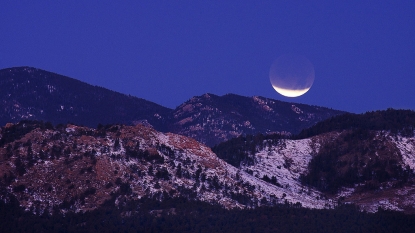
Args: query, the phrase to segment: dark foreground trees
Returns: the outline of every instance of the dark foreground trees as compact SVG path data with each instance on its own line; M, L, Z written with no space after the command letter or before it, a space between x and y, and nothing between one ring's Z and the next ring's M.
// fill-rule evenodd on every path
M226 210L219 207L200 202L189 201L185 199L168 199L162 202L149 199L144 199L138 202L132 203L120 208L115 208L112 204L108 204L97 210L81 214L68 213L64 216L59 214L50 215L46 213L40 216L34 215L20 209L17 202L13 200L6 204L0 203L0 232L288 232L292 233L299 232L412 232L415 227L415 216L401 213L380 210L377 214L373 214L360 212L352 206L344 206L329 210L314 210L285 205L274 207L266 207L248 210Z

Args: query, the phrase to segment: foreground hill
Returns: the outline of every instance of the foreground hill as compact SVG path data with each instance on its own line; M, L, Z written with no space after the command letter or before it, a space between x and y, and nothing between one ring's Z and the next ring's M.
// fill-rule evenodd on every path
M18 67L0 70L0 126L10 122L16 123L22 120L39 120L65 124L69 122L90 127L95 127L99 124L120 124L133 125L139 123L149 125L159 131L176 133L191 137L210 146L214 145L240 135L277 132L288 134L296 134L302 130L313 125L317 122L345 112L333 110L327 108L284 102L257 96L253 97L245 97L232 94L221 96L210 94L194 97L179 106L173 110L142 99L122 94L103 88L87 84L71 78L31 67Z
M191 138L170 133L162 133L142 125L131 126L109 125L94 129L68 124L54 127L48 123L23 121L17 124L9 124L1 128L0 149L0 194L3 202L15 197L23 207L34 212L50 211L75 212L97 209L109 201L118 205L145 198L160 200L175 198L205 202L218 205L228 209L278 205L285 203L296 207L317 208L330 208L347 203L353 203L363 210L375 212L380 208L414 213L415 207L415 137L387 131L353 129L326 133L303 139L287 139L277 135L238 137L211 149Z
M142 125L130 126L120 126L116 125L94 129L72 125L61 125L55 128L48 124L27 121L13 125L9 124L1 129L0 152L0 193L2 200L7 202L9 196L15 197L25 209L40 213L46 210L51 211L56 208L63 212L72 211L76 212L96 209L109 200L113 200L120 205L129 201L144 198L155 198L159 200L177 197L217 204L225 208L241 208L282 203L291 203L310 208L323 208L329 205L329 200L319 200L320 192L310 190L306 195L296 192L301 189L301 184L295 184L295 190L273 185L239 170L220 159L207 147L193 139L170 133L164 134Z
M350 128L350 123L337 121L341 116L324 121L309 130L321 130L325 132L308 138L296 139L285 139L280 135L261 135L236 138L213 147L213 151L221 158L246 172L277 186L286 187L301 193L305 191L299 188L299 183L312 190L317 189L323 193L323 197L335 200L339 203L353 203L368 211L377 211L378 207L414 213L415 207L415 185L414 181L415 157L415 141L413 124L415 115L413 111L394 110L390 109L386 111L371 112L346 119L354 123L353 119L369 119L369 120L352 124L355 126ZM344 124L344 128L338 127L338 123ZM334 125L332 131L328 130L330 125ZM373 116L377 116L375 122Z

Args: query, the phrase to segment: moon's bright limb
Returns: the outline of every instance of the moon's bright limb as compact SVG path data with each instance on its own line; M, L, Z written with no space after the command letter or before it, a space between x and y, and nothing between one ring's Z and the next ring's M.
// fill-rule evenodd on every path
M297 97L302 95L306 93L311 87L314 81L315 74L313 65L306 57L299 55L287 54L289 55L283 55L279 57L275 60L271 66L269 75L271 84L276 91L282 95L289 97Z
M287 97L297 97L302 95L306 93L310 88L308 88L300 90L293 90L280 88L276 86L273 85L273 88L280 94Z

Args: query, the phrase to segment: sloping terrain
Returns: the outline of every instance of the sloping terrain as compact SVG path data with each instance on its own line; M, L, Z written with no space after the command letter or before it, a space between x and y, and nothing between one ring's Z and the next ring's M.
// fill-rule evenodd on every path
M3 125L10 122L16 123L22 120L39 120L52 122L53 124L66 123L70 122L91 127L95 127L99 124L120 123L124 124L145 123L150 124L162 130L164 126L164 120L161 116L166 116L171 110L146 100L112 91L98 86L93 86L75 79L38 69L29 67L17 67L0 70L0 124Z
M240 137L221 144L212 149L222 159L247 172L270 183L283 187L290 187L294 192L304 193L304 188L312 190L316 189L322 192L321 198L331 199L333 204L348 203L356 204L363 210L374 212L380 208L403 211L407 213L413 213L415 209L414 188L415 138L413 128L413 112L400 110L388 110L357 115L356 118L365 119L376 115L378 120L367 121L367 124L359 123L366 127L350 127L348 123L345 129L339 128L335 131L319 134L309 138L297 139L287 139L280 135ZM326 126L334 122L333 118L318 124L307 131L320 130L317 126ZM386 130L380 130L379 125L383 125ZM388 117L393 115L398 117Z
M284 203L311 208L329 208L346 203L357 204L361 209L373 212L381 208L413 213L415 209L415 115L414 111L390 109L362 114L345 114L333 117L343 112L319 107L283 102L256 96L251 98L230 94L222 96L207 94L192 98L174 110L168 109L150 102L86 84L69 78L33 68L23 67L0 70L1 104L4 110L0 114L0 120L7 124L1 128L0 149L0 195L5 202L12 196L16 197L22 207L33 212L56 209L62 212L92 210L113 199L116 205L143 198L153 198L159 200L177 197L217 204L227 208L241 208L276 205ZM56 125L35 121L19 121L23 119L39 119L61 124ZM212 150L204 145L215 145ZM67 120L78 124L66 124ZM115 121L123 124L107 124Z
M172 110L142 99L122 94L103 88L87 84L74 79L31 67L18 67L0 70L0 126L10 122L16 123L22 120L37 120L48 121L54 124L65 124L69 122L90 127L95 127L99 124L124 124L128 125L145 124L163 132L171 132L191 137L209 146L214 145L240 135L277 132L288 134L295 134L304 128L309 127L320 121L343 112L320 107L283 102L262 97L245 97L232 94L221 96L210 94L194 97Z
M41 213L46 209L50 211L55 208L65 211L81 212L97 208L108 200L115 198L116 205L145 197L161 199L169 197L180 197L218 204L226 208L241 208L289 202L311 208L324 208L328 201L316 199L321 193L311 190L307 195L303 195L295 190L270 184L230 165L220 159L207 147L190 138L170 133L164 134L142 125L132 126L122 126L116 125L93 129L67 124L55 128L50 125L37 122L21 122L17 125L9 124L2 128L0 159L2 198L6 201L9 194L15 196L22 206L28 210Z
M298 134L301 130L311 126L318 122L345 112L333 110L326 108L294 103L283 102L258 96L250 97L246 97L233 94L229 94L222 96L210 94L205 95L194 97L182 104L174 110L172 116L171 131L191 137L210 146L212 146L235 137L242 135L262 133L265 134L278 132L284 134Z
M211 149L191 138L171 133L162 133L145 126L106 125L95 129L68 124L54 127L50 123L23 121L17 124L8 124L1 128L0 149L0 195L4 202L14 196L25 209L37 213L45 211L82 212L95 209L112 200L115 205L123 205L129 201L150 198L158 200L173 198L182 198L219 205L228 209L278 205L286 203L296 207L317 208L331 208L344 204L355 204L362 210L375 212L380 208L414 213L415 207L415 137L387 131L352 129L326 133L303 139L289 139L282 135L262 135L234 138ZM412 121L408 118L402 125Z

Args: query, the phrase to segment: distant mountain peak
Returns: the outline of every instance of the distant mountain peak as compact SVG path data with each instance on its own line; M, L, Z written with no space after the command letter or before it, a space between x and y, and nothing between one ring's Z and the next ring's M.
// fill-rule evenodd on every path
M118 123L131 124L135 121L140 121L145 120L156 127L163 128L163 122L156 115L164 116L171 110L146 100L129 96L100 87L87 84L78 80L43 70L30 67L14 67L0 70L0 99L3 100L0 106L3 111L0 112L0 123L4 124L8 122L17 122L24 119L50 121L54 124L72 122L93 127L99 124Z
M194 97L177 107L173 112L172 118L176 121L170 127L170 131L192 137L211 146L241 135L262 133L266 134L272 132L281 132L295 134L299 132L303 129L311 126L320 121L339 114L343 112L321 107L311 106L303 104L289 103L259 96L247 97L234 94L228 94L220 96L207 93L203 95Z

